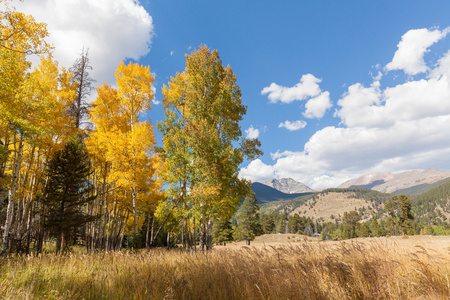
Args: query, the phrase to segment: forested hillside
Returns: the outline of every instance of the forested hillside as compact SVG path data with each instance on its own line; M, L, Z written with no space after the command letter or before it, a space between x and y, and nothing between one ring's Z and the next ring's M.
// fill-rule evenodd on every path
M434 188L424 193L412 197L412 209L415 216L417 220L425 224L440 224L443 222L448 222L450 215L450 180L446 180L441 184Z
M375 191L365 188L356 187L354 188L333 188L324 190L320 192L300 196L290 199L266 203L261 206L261 213L283 213L292 214L296 213L314 218L323 218L328 219L332 214L337 218L339 213L342 217L345 211L357 209L365 213L368 217L373 214L378 216L384 213L382 203L391 199L392 195ZM330 210L329 204L333 201L338 206L337 210ZM318 215L319 206L324 212ZM346 206L349 201L354 204Z
M276 201L294 199L305 196L312 195L315 193L294 193L290 194L284 193L266 185L258 182L254 182L251 187L256 196L258 203L262 204L271 202Z

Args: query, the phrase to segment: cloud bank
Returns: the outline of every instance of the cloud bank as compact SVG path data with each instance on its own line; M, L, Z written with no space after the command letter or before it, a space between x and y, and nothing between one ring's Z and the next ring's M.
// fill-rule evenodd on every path
M151 40L154 33L154 29L151 16L138 1L130 0L99 0L95 1L81 0L66 0L62 1L50 0L28 0L21 2L16 0L12 4L20 11L33 15L37 21L47 23L50 34L49 42L55 46L54 56L63 67L69 68L81 52L82 48L89 48L89 55L93 69L91 75L97 82L99 86L104 82L111 84L115 82L114 72L120 61L128 58L136 60L150 52Z
M240 175L253 181L261 181L276 177L291 177L315 188L335 187L344 181L368 172L383 171L399 172L404 170L434 168L447 169L450 164L450 139L448 133L450 126L450 51L441 55L437 64L426 63L424 56L430 46L445 37L449 29L442 30L434 29L420 29L409 31L403 35L392 60L384 68L386 76L391 70L401 70L409 76L425 72L425 78L415 79L410 77L406 81L391 87L383 87L380 81L382 76L377 76L371 85L365 86L361 83L350 85L346 91L337 102L338 108L335 114L341 121L341 127L329 126L316 132L300 151L281 151L271 154L274 165L265 164L259 159L252 162L241 171ZM295 98L292 92L286 94L286 89L280 89L272 83L269 96L270 101L278 100L282 102ZM311 78L300 82L306 82L319 83ZM308 105L304 114L308 115ZM314 97L320 94L316 91ZM310 109L311 115L315 109Z

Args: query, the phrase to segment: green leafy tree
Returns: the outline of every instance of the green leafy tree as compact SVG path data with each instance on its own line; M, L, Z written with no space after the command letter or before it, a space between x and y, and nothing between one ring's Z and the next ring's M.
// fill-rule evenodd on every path
M62 150L56 152L54 156L49 162L47 171L48 181L41 200L44 207L45 228L49 231L49 233L57 238L56 250L56 254L60 253L61 249L65 246L67 241L75 231L79 229L85 224L93 220L93 217L84 214L83 207L86 203L92 202L95 198L93 194L92 188L88 183L88 178L90 171L87 152L78 137L74 137L67 143Z
M245 199L243 203L237 216L238 225L235 232L235 239L240 240L246 240L248 245L250 245L250 241L254 240L259 231L261 226L259 222L259 205L255 197L254 193L253 193Z
M233 239L233 230L231 222L232 221L226 220L222 221L219 221L214 225L212 234L213 236L213 242L216 243L224 244L227 242L231 242Z
M186 248L193 249L195 228L199 228L201 250L205 244L207 250L211 247L212 224L220 219L230 219L237 209L241 200L251 192L250 181L238 178L239 168L245 157L252 160L262 153L259 149L260 143L257 139L243 139L239 123L248 109L242 104L240 90L236 83L236 78L230 67L223 67L217 50L210 51L206 46L201 46L198 50L186 56L186 67L184 73L179 73L163 88L165 116L164 122L158 123L158 128L163 135L163 147L161 154L165 160L165 167L163 177L167 183L166 199L171 205L161 204L173 208L173 214L184 224Z

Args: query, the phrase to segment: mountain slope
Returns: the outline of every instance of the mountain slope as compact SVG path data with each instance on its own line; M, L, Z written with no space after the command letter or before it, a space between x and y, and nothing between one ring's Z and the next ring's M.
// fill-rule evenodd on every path
M378 192L365 188L353 187L355 188L335 189L328 189L324 191L287 200L268 202L261 205L260 213L287 213L292 215L297 213L301 216L309 217L316 220L327 221L341 221L345 212L356 210L362 214L364 219L368 219L373 215L380 215L384 213L383 207L382 203L391 199L392 195Z
M341 188L360 187L369 188L380 192L389 193L399 193L412 194L421 192L433 187L431 185L444 179L450 177L450 172L447 172L435 169L428 169L426 170L416 170L393 174L393 173L384 172L367 174L343 183L338 187Z
M284 178L280 179L274 179L261 183L275 189L281 192L288 194L304 193L308 193L315 192L315 191L304 184L300 182L298 182L291 178Z
M417 220L421 221L427 224L435 223L439 223L442 221L448 221L450 218L450 180L446 180L444 183L424 193L412 197L412 209L415 216Z
M252 189L255 194L257 201L261 204L274 201L285 200L293 199L302 196L311 194L313 193L297 193L289 194L278 191L278 190L264 184L258 182L254 182L251 187Z
M351 188L342 188L328 189L321 192L308 194L290 199L268 202L261 204L260 214L264 214L277 213L282 214L286 213L292 215L297 213L301 216L313 218L313 220L324 221L341 222L345 212L356 210L362 215L363 220L368 221L373 214L377 219L386 217L387 213L384 207L383 203L390 200L394 194L383 193L365 188L353 187ZM428 191L417 195L410 196L412 203L412 210L415 220L423 225L435 224L439 224L450 221L450 179L446 179L430 185L435 187Z

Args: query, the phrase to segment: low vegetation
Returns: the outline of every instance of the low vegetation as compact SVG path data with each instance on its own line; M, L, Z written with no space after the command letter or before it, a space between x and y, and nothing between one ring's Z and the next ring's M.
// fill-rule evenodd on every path
M221 247L204 254L158 249L136 253L128 252L104 252L87 255L83 254L26 256L10 257L0 262L0 293L4 299L202 299L421 299L448 299L450 295L450 272L449 255L435 255L419 245L407 251L391 244L348 242L303 242L288 246L255 248L247 247L236 249Z

